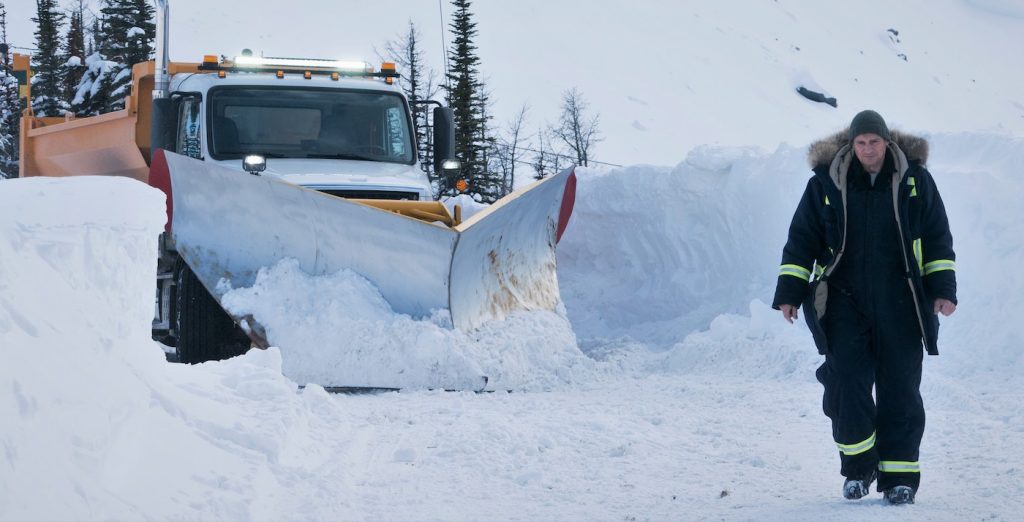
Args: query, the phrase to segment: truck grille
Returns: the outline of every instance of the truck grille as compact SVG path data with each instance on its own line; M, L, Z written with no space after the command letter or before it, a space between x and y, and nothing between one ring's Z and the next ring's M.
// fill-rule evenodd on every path
M415 201L419 200L419 195L415 192L404 192L376 190L331 190L325 189L318 191L331 195L349 199L368 199L391 200L408 200Z

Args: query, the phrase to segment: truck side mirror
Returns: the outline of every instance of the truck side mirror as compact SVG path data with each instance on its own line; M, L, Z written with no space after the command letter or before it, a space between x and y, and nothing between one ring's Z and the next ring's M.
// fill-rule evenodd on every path
M152 100L150 155L150 160L157 149L163 149L169 151L175 151L176 145L177 115L178 102L169 98L158 98Z
M454 145L455 139L454 113L452 109L444 107L434 107L433 112L433 151L434 171L439 174L443 171L459 167L455 157Z

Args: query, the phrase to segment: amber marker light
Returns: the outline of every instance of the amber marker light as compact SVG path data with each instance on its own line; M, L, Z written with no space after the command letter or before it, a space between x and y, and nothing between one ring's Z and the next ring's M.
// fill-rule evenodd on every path
M381 66L381 73L396 73L396 68L395 63L391 62L383 62ZM385 83L392 86L394 78L390 77L385 77Z
M204 55L203 59L203 63L206 64L211 64L215 65L218 63L218 59L216 55Z
M283 79L284 77L284 71L280 70L279 69L276 73L276 77L280 79Z
M305 71L303 75L304 79L311 79L312 75L311 71Z
M464 179L459 179L456 183L455 185L456 189L460 192L465 192L468 188L468 182Z

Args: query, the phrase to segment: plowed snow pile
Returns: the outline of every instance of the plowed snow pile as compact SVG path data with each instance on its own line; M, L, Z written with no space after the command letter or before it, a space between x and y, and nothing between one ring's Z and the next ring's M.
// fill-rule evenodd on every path
M580 352L567 318L557 312L520 312L499 323L491 323L471 333L452 329L447 311L438 311L431 317L418 320L395 312L370 282L349 270L325 277L310 277L299 270L297 261L287 260L260 272L253 288L231 290L224 298L225 306L239 315L252 314L283 349L285 375L300 383L310 382L330 386L437 388L474 390L515 389L543 389L574 381L573 374L593 368L593 363Z

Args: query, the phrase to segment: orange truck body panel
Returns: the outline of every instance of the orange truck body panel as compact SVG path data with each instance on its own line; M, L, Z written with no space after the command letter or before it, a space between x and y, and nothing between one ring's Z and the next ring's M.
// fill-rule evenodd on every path
M152 103L150 103L154 84L154 61L134 64L132 71L132 95L126 97L124 110L83 118L70 116L38 118L32 115L30 106L21 121L21 154L19 175L23 177L40 176L105 175L127 176L148 183ZM170 63L168 69L168 75L184 72L198 72L198 63Z

